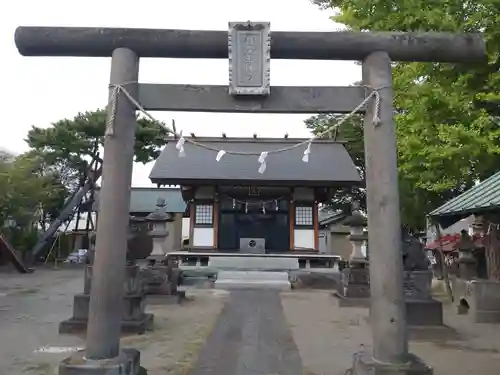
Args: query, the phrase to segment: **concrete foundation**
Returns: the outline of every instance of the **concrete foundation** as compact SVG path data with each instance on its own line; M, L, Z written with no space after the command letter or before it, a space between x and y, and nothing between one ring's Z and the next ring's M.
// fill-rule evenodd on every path
M388 364L375 361L371 355L367 353L362 353L355 356L353 368L353 373L357 375L433 375L433 368L427 365L418 357L412 354L408 354L405 362L396 364L394 363Z
M94 360L86 359L84 351L74 353L62 361L59 366L58 375L138 375L147 373L140 366L140 352L134 349L123 349L118 357L112 359L98 360Z

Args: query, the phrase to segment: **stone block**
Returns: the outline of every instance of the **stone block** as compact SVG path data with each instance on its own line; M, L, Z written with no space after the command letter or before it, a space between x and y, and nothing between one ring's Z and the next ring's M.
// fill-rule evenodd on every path
M370 298L363 297L365 298L346 297L340 293L338 292L334 292L332 294L335 299L336 299L338 307L357 307L370 308Z
M477 276L477 261L473 258L463 258L458 260L458 274L461 279L467 280L471 280L476 278Z
M365 267L366 268L355 268L351 267L345 269L341 271L341 283L337 289L339 295L345 298L370 298L369 273L369 269Z
M470 312L473 314L475 323L500 323L500 282L485 280L474 280L468 284L468 287L466 291L466 297L470 307Z
M368 284L364 285L360 284L349 284L345 286L344 285L343 296L347 298L369 298L370 296L370 287Z
M350 267L344 269L341 271L342 277L342 281L344 285L352 284L365 285L369 285L369 269L366 267L360 268Z
M143 294L137 295L127 295L123 297L122 320L122 331L130 333L142 333L152 328L153 314L145 314L145 299ZM75 333L86 329L90 302L90 295L86 294L79 294L74 296L73 317L60 323L59 330L60 333Z
M289 272L290 279L294 288L321 289L332 290L336 290L340 282L340 273L333 271L329 269L322 270L314 269L310 269L306 270L293 270Z
M466 314L470 315L473 321L477 323L500 323L500 282L485 280L474 280L470 281L459 278L453 278L452 283L453 293L458 303L457 310L458 314Z
M403 282L404 287L405 297L409 299L420 299L425 300L431 298L431 291L432 279L433 275L431 270L425 270L421 271L404 271L404 277Z
M430 298L428 299L406 299L406 306L407 324L411 326L443 326L443 314L442 303L436 300Z
M299 269L299 262L297 258L287 258L257 257L216 257L214 256L209 259L208 267L213 269L222 270L260 270L264 271L277 270L284 271L288 270Z
M141 281L141 276L140 269L138 265L130 265L124 267L125 276L123 289L125 294L139 294L143 292L143 285ZM93 268L90 264L85 267L84 288L84 294L90 294L93 272Z
M122 333L131 334L142 334L153 329L154 316L153 314L145 313L140 320L136 321L122 321L121 328ZM70 319L63 321L59 324L59 334L74 334L81 333L85 332L87 328L88 320L74 319L76 318L72 317Z
M408 354L405 363L395 363L389 364L374 360L371 354L366 353L362 353L358 355L355 355L355 359L352 373L359 375L433 375L433 368L425 363L418 357L412 354Z
M123 349L120 353L118 357L110 359L100 360L91 360L86 358L84 351L74 353L69 357L65 358L59 365L58 375L139 375L142 373L140 365L140 352L134 349Z
M140 270L141 279L142 281L145 293L149 295L157 294L164 295L171 295L176 293L178 283L179 275L178 269L172 269L171 273L172 275L172 280L176 280L176 282L172 281L169 281L168 272L168 266L159 266L155 265L155 266Z
M145 312L145 299L143 295L128 295L123 297L122 320L125 321L129 321L140 320L143 316ZM88 319L88 314L90 302L90 295L83 294L79 294L74 296L73 312L73 316L77 319Z
M219 271L217 279L214 284L214 287L220 289L227 289L258 288L287 290L291 289L291 285L287 272L276 272L254 271Z

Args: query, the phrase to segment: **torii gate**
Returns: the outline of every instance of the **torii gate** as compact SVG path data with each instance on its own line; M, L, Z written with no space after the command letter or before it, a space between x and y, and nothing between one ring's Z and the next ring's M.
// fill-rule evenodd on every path
M60 367L60 373L83 374L91 368L99 374L119 367L127 370L119 374L136 374L138 366L126 364L138 360L129 358L119 349L121 296L124 274L109 270L125 265L126 233L133 159L137 103L145 110L267 113L350 113L366 98L367 87L372 98L365 111L366 184L370 251L371 324L373 339L373 355L357 359L357 373L391 374L422 373L429 374L433 371L409 353L403 290L396 142L393 109L391 61L409 61L465 63L485 60L485 44L480 34L412 33L300 32L273 32L271 37L269 23L230 23L229 44L227 31L162 30L110 28L20 27L16 30L15 39L20 53L25 56L57 56L112 57L110 85L109 114L110 125L105 138L99 221L97 231L94 276L90 306L86 353L71 370ZM319 60L358 60L363 62L363 87L269 87L269 58ZM230 90L225 86L149 84L138 84L139 57L231 59Z

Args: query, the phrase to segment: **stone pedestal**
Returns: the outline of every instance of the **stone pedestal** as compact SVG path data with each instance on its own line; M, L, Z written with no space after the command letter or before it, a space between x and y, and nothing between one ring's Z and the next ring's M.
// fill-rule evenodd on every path
M355 356L353 367L353 374L360 375L433 375L433 368L426 364L418 357L412 354L407 354L407 357L403 363L393 363L389 364L380 362L373 359L372 355L368 353L361 353Z
M475 258L471 257L463 257L458 259L457 263L458 267L458 277L464 280L472 280L476 278L477 276L477 262Z
M120 353L118 357L112 359L98 360L90 360L85 357L85 352L83 351L75 353L63 360L59 365L58 375L139 375L146 372L141 370L140 363L140 352L134 349L123 349Z
M443 318L442 303L432 298L431 293L432 271L426 270L424 271L404 271L404 288L406 305L407 323L410 326L439 326L443 325Z
M341 307L370 307L370 293L369 276L368 261L361 259L357 260L351 260L349 268L346 268L341 271L341 280L337 290L334 294L338 301L338 305Z
M461 279L466 280L471 280L477 278L477 262L473 252L478 248L469 234L464 230L461 231L460 239L456 246L458 250L459 254L457 263L458 267L458 275Z
M469 314L475 323L500 323L500 282L485 280L474 280L470 281L458 279L454 281L453 289L463 314Z
M176 293L177 289L177 284L170 280L169 281L169 276L168 267L163 265L159 265L155 264L147 268L141 270L141 278L143 281L146 294L163 295L172 295Z
M349 267L341 270L341 280L338 286L337 292L333 295L337 297L339 306L344 307L370 307L370 302L369 298L370 296L369 275L368 262L366 258L366 254L363 254L363 248L367 240L367 235L364 230L366 223L366 218L361 214L359 202L354 202L352 208L352 214L343 224L350 226L350 232L349 239L352 245L352 251L349 262Z
M142 333L152 328L153 318L153 314L145 314L145 297L143 285L141 280L138 266L134 265L125 267L126 274L123 291L122 326L122 332L131 333ZM60 323L59 328L59 333L76 333L85 331L87 326L90 300L90 295L92 276L92 266L86 266L85 270L84 287L84 292L74 296L73 315L71 318Z

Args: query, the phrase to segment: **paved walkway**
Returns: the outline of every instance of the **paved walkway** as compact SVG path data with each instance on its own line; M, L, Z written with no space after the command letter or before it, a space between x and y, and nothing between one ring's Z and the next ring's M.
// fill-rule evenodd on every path
M269 290L237 290L231 292L231 295L220 315L214 329L200 353L197 364L190 375L265 375L274 374L303 375L303 369L299 353L286 322L278 292Z

